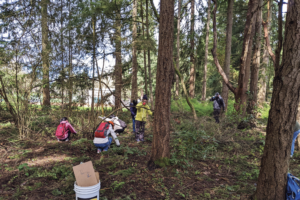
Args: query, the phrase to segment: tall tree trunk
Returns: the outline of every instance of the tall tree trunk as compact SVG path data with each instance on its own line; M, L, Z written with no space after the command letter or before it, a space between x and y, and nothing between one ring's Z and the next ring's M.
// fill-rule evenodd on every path
M42 59L43 65L42 63L43 73L43 82L42 80L43 86L43 106L50 106L50 97L49 78L49 57L50 49L49 47L50 45L48 41L48 31L49 33L48 27L48 23L47 25L48 20L47 9L48 4L48 0L41 0L41 11L42 17L41 21L42 31Z
M258 105L261 106L265 102L266 98L268 77L266 73L266 70L269 64L269 56L268 49L266 41L264 43L263 62L261 66L261 78L259 81L259 83L260 87L258 93ZM270 29L272 17L272 1L268 1L268 14L267 19L268 25L268 29Z
M144 74L145 78L144 76L145 90L145 94L148 94L148 90L147 77L147 71L146 56L146 52L144 48L143 52L144 60ZM143 38L145 38L144 23L143 5L142 0L140 5L142 6L140 6L141 10L142 26Z
M60 34L61 38L59 39L61 39L60 43L61 47L61 71L63 78L62 76L61 89L61 93L62 105L61 105L63 110L64 106L64 84L63 86L64 80L64 56L63 39L63 7L62 3L63 1L61 0L61 12L60 21L61 25L60 29L61 28L60 32L61 32Z
M227 77L229 77L230 73L230 67L231 53L232 35L233 16L233 10L234 0L228 0L227 20L227 24L226 41L225 58L224 71ZM222 92L222 97L226 106L225 108L227 111L228 101L228 94L229 90L226 84L223 81Z
M117 13L116 28L116 36L115 40L116 48L115 54L116 58L115 73L115 109L117 109L121 108L121 99L122 81L122 66L121 47L121 14L120 7Z
M138 96L137 78L137 57L136 52L137 54L136 45L137 29L136 20L137 12L137 8L138 0L134 0L133 5L133 12L132 10L133 20L132 37L132 81L131 79L132 83L131 100L137 100Z
M169 143L170 139L170 116L171 94L171 89L174 76L173 59L173 45L174 11L174 0L165 0L160 2L160 15L159 36L159 40L158 57L157 66L155 100L154 127L153 140L152 144L152 148L150 160L148 164L149 168L154 165L157 160L156 164L167 164L170 153L170 147Z
M94 79L95 66L96 56L96 32L95 28L96 24L96 17L97 16L93 15L92 20L93 36L93 59L92 63L93 67L92 74L92 93L91 110L92 116L94 116L94 89L95 85L93 84L95 84Z
M249 1L249 8L251 8L250 12L248 12L249 16L249 23L245 26L249 25L249 29L245 28L244 36L245 35L247 36L243 38L245 39L244 40L243 53L241 59L241 69L239 75L238 85L237 90L235 97L235 106L238 111L242 108L243 114L247 113L246 112L248 95L247 94L250 76L251 70L250 71L252 56L252 52L253 48L252 48L255 31L256 20L257 16L258 0L252 0L254 1Z
M182 4L181 0L178 0L178 12L177 16L178 14L177 29L177 54L176 61L177 69L180 70L179 62L180 56L180 30L181 14L181 4ZM178 98L179 94L179 77L180 76L176 75L176 95Z
M202 97L203 102L206 98L206 90L207 74L207 62L208 52L209 36L209 31L210 19L211 9L210 11L211 4L211 0L208 0L207 3L208 3L207 16L206 33L205 50L204 66L203 77L202 95ZM234 0L230 0L232 1ZM229 14L229 11L228 12Z
M257 11L256 31L256 40L254 50L253 61L251 71L250 91L250 95L248 107L248 112L249 114L253 114L254 109L257 104L257 99L258 79L258 71L260 67L261 49L261 42L262 22L262 12L263 0L259 0L259 7Z
M241 63L238 82L238 86L239 87L235 88L231 85L227 76L223 70L218 60L217 53L217 32L216 23L217 1L213 0L215 6L214 8L213 23L214 43L212 53L216 67L223 79L225 84L227 85L230 90L234 93L235 97L235 110L240 111L242 107L244 114L246 110L247 94L248 85L250 76L250 67L251 61L252 45L255 28L256 19L257 15L258 1L256 0L249 0L247 15L244 33L243 49L241 59Z
M152 83L151 66L150 50L148 47L148 65L149 81L149 88L151 104L151 109L154 109L154 104L153 104L154 102L152 90ZM148 0L146 0L146 24L147 34L147 38L148 42L150 40L149 31L149 23L148 14L149 16L148 9Z
M72 102L73 86L73 76L72 72L73 68L72 63L72 57L73 53L72 55L72 49L71 34L70 35L71 31L69 27L69 110L71 113L72 109ZM69 23L71 20L71 7L70 9L71 2L69 2Z
M300 0L289 0L285 28L285 39L283 49L282 65L275 67L275 75L273 83L273 91L268 121L265 147L262 159L256 194L256 199L261 200L286 199L286 191L287 177L291 148L291 144L293 133L293 128L295 124L297 112L297 108L299 103L300 79L300 37L299 33L300 27L300 23L296 23L300 18ZM279 19L282 12L282 0L279 2Z
M194 48L194 14L195 4L195 0L191 0L191 24L190 31L191 39L190 43L191 47L190 52L191 50L190 57L190 61L191 65L190 72L189 89L189 94L191 98L194 98L195 96L195 78L196 74L195 67Z

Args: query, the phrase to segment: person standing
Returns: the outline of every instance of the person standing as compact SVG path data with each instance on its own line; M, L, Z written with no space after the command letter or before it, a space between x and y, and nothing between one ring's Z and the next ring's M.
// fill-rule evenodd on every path
M222 98L219 94L218 92L209 100L212 101L213 101L213 105L214 113L213 111L214 118L216 121L216 123L219 123L219 117L221 109L222 107L224 112L225 108L225 104Z
M147 105L148 101L148 100L146 93L143 97L142 102L138 103L136 106L137 112L135 120L136 122L136 131L135 138L137 142L144 141L144 131L146 120L147 114L152 115L152 113L149 106Z
M130 103L130 110L132 118L132 120L133 126L132 124L133 128L133 132L135 135L136 131L135 118L137 113L136 104L137 106L137 102L138 101L134 100Z

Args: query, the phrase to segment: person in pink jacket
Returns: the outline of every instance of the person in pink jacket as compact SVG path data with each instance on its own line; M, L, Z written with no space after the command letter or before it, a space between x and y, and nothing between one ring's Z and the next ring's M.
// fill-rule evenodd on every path
M70 123L69 124L68 119L67 117L63 117L60 121L60 125L57 128L56 133L56 137L58 141L69 141L71 133L75 134L77 133Z

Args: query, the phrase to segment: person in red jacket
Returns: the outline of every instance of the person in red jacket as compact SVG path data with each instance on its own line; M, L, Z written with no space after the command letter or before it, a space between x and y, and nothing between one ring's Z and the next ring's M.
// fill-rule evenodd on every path
M69 141L71 133L75 134L77 133L70 123L69 124L68 119L67 117L63 117L60 121L60 125L57 128L56 133L56 137L58 141Z

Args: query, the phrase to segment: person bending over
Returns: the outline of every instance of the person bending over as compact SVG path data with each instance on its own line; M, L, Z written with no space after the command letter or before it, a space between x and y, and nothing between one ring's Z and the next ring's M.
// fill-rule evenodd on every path
M58 141L69 141L70 139L70 137L71 133L75 134L77 133L70 123L69 124L68 119L67 117L63 117L60 121L60 123L57 128L56 133L57 134L55 134Z
M97 149L97 153L101 153L101 151L107 151L109 148L112 142L112 138L107 136L111 135L114 139L118 148L120 145L120 143L113 128L114 123L110 121L108 122L104 122L100 123L98 127L95 132L94 137L93 143Z

